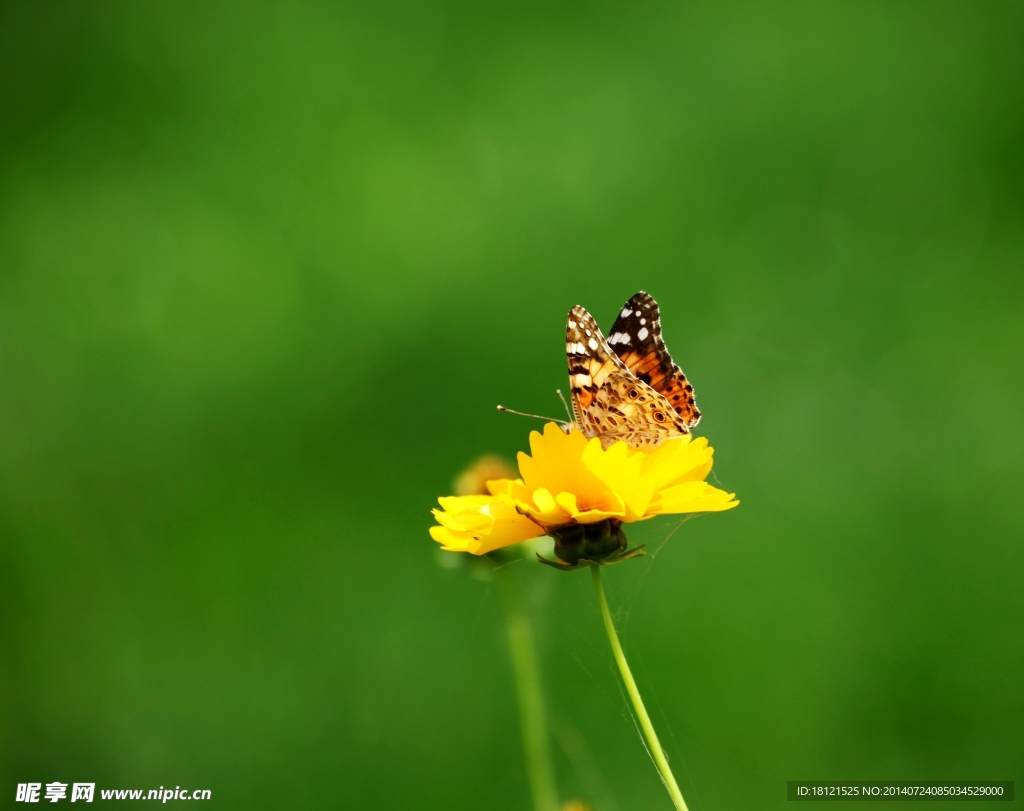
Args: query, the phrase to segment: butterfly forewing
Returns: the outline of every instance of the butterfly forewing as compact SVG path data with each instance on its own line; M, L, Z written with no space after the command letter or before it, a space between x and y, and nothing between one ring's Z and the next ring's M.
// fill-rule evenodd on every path
M665 397L681 420L691 429L699 422L700 413L696 406L693 388L680 368L673 360L663 340L659 308L654 299L641 290L630 298L623 307L609 334L608 344L630 372Z
M572 404L575 417L582 430L587 420L588 411L594 402L597 393L613 371L627 371L623 363L610 349L604 337L590 313L584 307L576 306L570 311L567 322L566 349Z

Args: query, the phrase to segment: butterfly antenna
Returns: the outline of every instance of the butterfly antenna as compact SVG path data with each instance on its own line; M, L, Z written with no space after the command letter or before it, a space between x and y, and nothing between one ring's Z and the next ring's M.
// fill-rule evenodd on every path
M568 423L563 420L540 415L533 414L517 411L498 404L497 409L500 411L526 417L539 419L564 425Z
M570 422L573 420L573 415L563 394L560 389L556 389L557 394L562 403Z

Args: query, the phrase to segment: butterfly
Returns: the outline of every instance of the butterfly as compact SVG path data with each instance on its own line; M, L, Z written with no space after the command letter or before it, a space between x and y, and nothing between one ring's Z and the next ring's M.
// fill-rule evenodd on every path
M662 338L658 304L647 293L640 291L630 298L622 308L606 340L590 313L581 306L572 307L567 320L566 348L572 406L576 425L587 438L598 437L604 449L621 440L634 448L655 447L667 439L689 433L698 423L701 415L695 404L693 387L671 357Z

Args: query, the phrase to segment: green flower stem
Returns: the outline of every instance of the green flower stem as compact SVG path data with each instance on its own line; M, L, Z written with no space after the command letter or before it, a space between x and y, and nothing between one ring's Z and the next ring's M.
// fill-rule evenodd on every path
M602 581L600 565L592 565L591 569L598 602L607 635L618 667L638 719L650 753L676 809L683 811L688 810L643 702L620 643L609 608Z
M497 574L502 596L506 628L516 685L524 755L534 811L558 811L559 807L539 673L535 641L529 619L524 609L514 574L507 569Z

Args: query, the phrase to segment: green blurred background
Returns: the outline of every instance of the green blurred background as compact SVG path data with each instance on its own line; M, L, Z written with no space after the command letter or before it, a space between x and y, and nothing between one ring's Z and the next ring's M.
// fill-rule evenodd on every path
M787 779L1015 779L1024 790L1024 468L1024 6L1019 3L487 4L406 0L351 6L309 3L2 3L0 20L0 793L12 807L16 781L94 781L106 788L205 787L220 808L525 808L529 805L496 586L439 567L428 512L462 466L486 450L512 457L535 425L494 411L495 403L558 415L567 309L583 303L607 329L620 304L641 287L660 300L668 344L696 385L720 485L740 494L741 508L684 524L662 518L629 533L661 552L608 570L608 590L639 679L692 810L783 808ZM587 575L528 565L516 569L537 620L562 793L608 811L670 807L618 691Z

